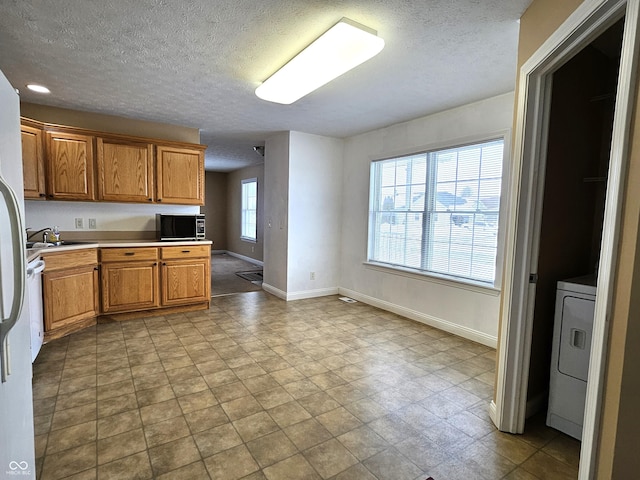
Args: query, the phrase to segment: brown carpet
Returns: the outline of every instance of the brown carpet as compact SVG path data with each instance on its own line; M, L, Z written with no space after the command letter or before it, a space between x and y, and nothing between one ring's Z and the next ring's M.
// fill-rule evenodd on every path
M261 271L263 267L227 254L214 254L211 258L211 296L225 295L229 294L249 292L262 290L262 285L255 284L236 275L237 272L257 271Z

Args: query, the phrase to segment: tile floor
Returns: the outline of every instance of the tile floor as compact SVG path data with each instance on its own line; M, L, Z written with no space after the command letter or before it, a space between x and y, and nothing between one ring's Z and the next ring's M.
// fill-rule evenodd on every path
M360 303L346 304L333 296L287 303L263 292L213 298L211 310L101 325L45 345L34 365L34 396L37 472L39 479L248 479L423 480L431 475L435 480L478 479L576 479L579 443L544 426L542 419L529 422L525 436L499 433L486 415L493 388L495 350Z

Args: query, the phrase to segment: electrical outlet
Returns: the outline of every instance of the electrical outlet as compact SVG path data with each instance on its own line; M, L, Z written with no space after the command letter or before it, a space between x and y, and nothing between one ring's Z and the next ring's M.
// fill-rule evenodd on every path
M315 280L315 272L310 272L310 280L313 280L311 281Z
M88 221L88 228L91 229L95 229L97 228L96 219L94 218L89 218Z
M254 253L255 252L255 248L253 245L251 248L251 252Z
M83 229L84 227L84 225L83 218L75 218L75 229Z

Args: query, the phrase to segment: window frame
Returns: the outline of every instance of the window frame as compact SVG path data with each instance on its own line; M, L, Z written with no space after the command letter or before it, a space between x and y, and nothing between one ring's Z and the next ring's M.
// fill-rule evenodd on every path
M372 270L440 284L486 292L492 294L501 291L504 263L504 253L506 238L507 207L511 201L511 193L509 188L511 171L510 165L511 151L511 128L488 133L441 141L419 146L399 149L379 156L370 156L367 164L369 180L366 217L367 215L363 266ZM414 155L426 154L438 151L457 148L494 141L503 140L503 149L500 202L498 210L497 243L496 253L495 276L493 283L476 280L452 275L378 261L369 259L369 255L372 241L371 236L371 214L373 198L371 189L375 185L375 181L372 165L377 162L397 159Z
M242 179L241 184L240 221L240 240L257 244L257 230L258 192L258 180L256 176L252 178ZM255 210L247 208L245 208L245 185L249 184L251 183L255 183L256 192L255 201ZM254 211L256 220L255 225L255 237L245 236L245 214L250 211Z

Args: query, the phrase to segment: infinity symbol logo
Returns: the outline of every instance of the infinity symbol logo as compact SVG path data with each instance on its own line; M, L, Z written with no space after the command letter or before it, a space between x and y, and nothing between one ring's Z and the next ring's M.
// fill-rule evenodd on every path
M28 467L28 463L25 461L19 462L19 463L15 461L11 461L9 464L9 468L14 471L18 469L22 470L26 470Z

